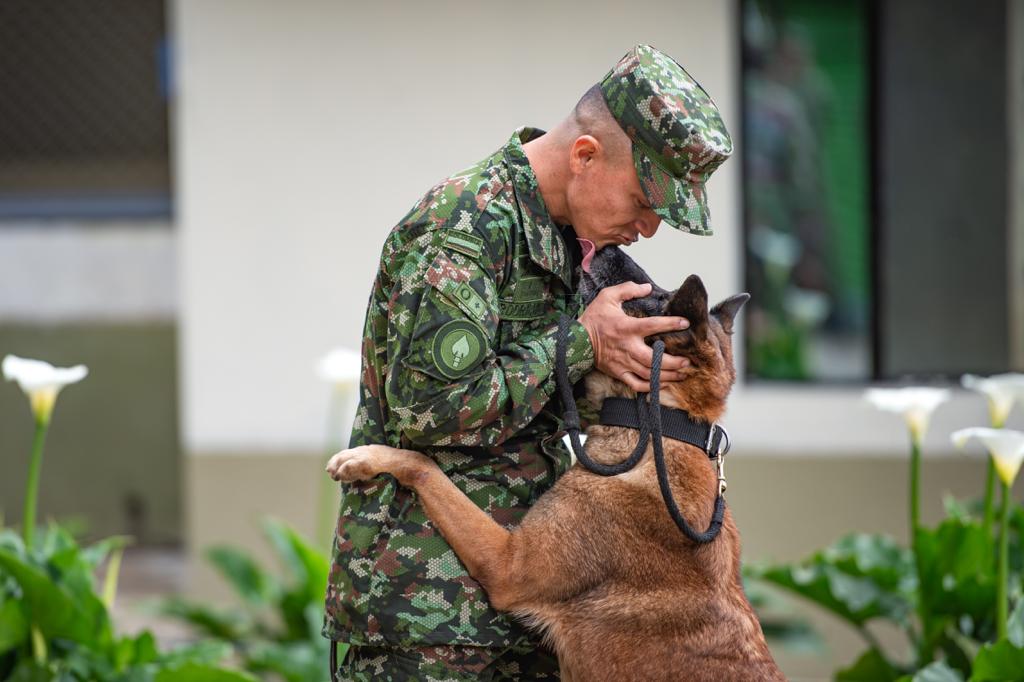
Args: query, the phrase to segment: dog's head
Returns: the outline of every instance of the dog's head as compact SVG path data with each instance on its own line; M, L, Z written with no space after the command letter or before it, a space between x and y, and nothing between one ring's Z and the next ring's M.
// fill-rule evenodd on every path
M734 295L709 308L706 289L698 275L690 275L674 293L658 287L634 261L616 247L606 247L594 258L589 273L581 284L581 292L588 304L602 288L628 281L652 284L652 293L646 297L627 302L622 306L626 313L638 317L661 315L681 316L689 320L690 327L684 331L661 334L645 340L651 345L657 338L665 342L665 353L688 358L690 363L683 380L661 384L661 404L685 410L698 419L716 422L724 411L726 399L735 379L732 340L735 316L750 297L745 293ZM588 377L588 398L598 404L605 397L635 395L627 386L616 379L599 375L607 380L593 380Z

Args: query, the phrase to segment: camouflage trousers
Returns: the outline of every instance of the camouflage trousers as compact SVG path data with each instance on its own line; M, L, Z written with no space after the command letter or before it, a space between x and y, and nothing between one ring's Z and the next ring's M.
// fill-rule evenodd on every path
M411 648L399 648L361 646L351 647L337 671L337 682L524 682L528 680L559 680L557 657L545 650L525 647L502 650L480 647L456 646L434 646Z

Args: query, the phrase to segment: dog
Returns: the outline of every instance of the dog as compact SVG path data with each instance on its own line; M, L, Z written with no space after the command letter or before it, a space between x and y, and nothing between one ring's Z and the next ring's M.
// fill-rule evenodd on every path
M427 456L414 451L369 444L333 455L326 468L334 480L357 481L388 473L416 492L429 518L448 541L472 577L482 585L495 609L512 613L541 632L558 656L562 679L571 682L614 680L774 681L785 679L773 660L757 618L744 593L740 575L739 534L727 506L719 535L709 543L699 545L680 533L660 493L651 444L635 468L615 476L601 477L576 464L536 502L516 529L506 530L471 502ZM706 290L699 277L692 275L674 293L652 285L651 295L622 305L633 316L676 315L689 319L689 329L660 335L667 352L691 360L684 379L660 386L661 405L686 411L693 420L713 424L722 416L735 376L732 349L734 318L749 296L740 293L709 309ZM670 488L684 519L699 532L710 525L720 482L706 452L681 440L662 439ZM635 262L615 247L601 250L579 288L585 301L592 300L602 288L626 281L655 284ZM585 446L591 460L604 464L621 462L636 448L637 430L628 427L590 425ZM585 377L586 399L595 406L608 397L633 398L637 394L616 379L595 370Z

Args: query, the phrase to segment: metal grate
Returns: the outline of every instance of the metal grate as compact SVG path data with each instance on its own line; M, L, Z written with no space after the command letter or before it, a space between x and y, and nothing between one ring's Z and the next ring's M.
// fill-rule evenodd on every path
M169 206L168 122L167 117L168 76L164 5L163 0L1 0L0 5L0 216L16 214L137 213L142 206L149 206L143 213L166 213Z

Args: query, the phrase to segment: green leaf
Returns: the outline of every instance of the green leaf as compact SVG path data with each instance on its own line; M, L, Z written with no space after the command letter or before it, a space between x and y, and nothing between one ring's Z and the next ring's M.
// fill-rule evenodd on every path
M18 583L22 590L27 619L38 626L41 632L48 637L61 637L89 645L97 645L108 640L110 636L110 624L105 607L89 588L72 591L54 582L49 575L17 556L9 550L0 548L0 568L10 574Z
M893 682L901 676L877 649L871 648L864 653L853 665L836 673L835 682Z
M1008 640L1001 640L995 643L983 646L975 659L973 673L971 678L972 682L1003 682L1024 680L1024 649L1016 647Z
M213 639L208 639L179 647L163 654L159 658L159 663L168 668L176 668L186 664L197 664L214 666L232 654L234 649L229 643Z
M54 674L49 668L40 665L33 660L22 660L15 668L10 677L7 678L7 682L49 682L54 679Z
M244 600L255 605L263 605L272 603L279 589L274 579L260 568L254 560L240 550L224 546L217 546L207 550L206 555L208 559Z
M796 565L783 565L757 569L753 575L807 598L856 626L876 617L883 617L900 624L905 623L911 610L914 581L913 561L909 552L899 546L890 538L878 535L852 534Z
M950 623L940 637L937 638L937 646L945 656L945 663L951 668L960 673L962 677L969 677L971 672L973 659L980 647L979 643L972 639Z
M50 522L43 533L37 539L38 545L43 556L48 557L68 549L73 549L77 550L78 546L71 532L66 528L54 522Z
M750 568L745 563L741 568L744 591L750 604L754 608L764 635L768 640L792 653L821 653L823 649L823 642L820 636L802 616L794 615L791 599L783 595L778 587L773 587L754 577L757 569Z
M295 531L282 521L267 518L264 523L264 529L272 545L294 578L296 587L300 586L307 596L313 599L320 599L325 589L329 568L329 561L325 553L321 553L314 548Z
M97 542L82 550L81 553L82 559L94 570L100 565L110 552L116 549L123 549L132 544L133 540L130 536L112 536Z
M0 548L5 548L10 550L18 556L25 556L25 548L23 538L17 533L9 528L0 529Z
M12 600L0 602L0 654L20 645L27 638L29 629L28 625L19 602Z
M157 661L159 657L154 636L148 631L143 631L135 637L124 637L118 640L113 648L113 662L116 669L120 670Z
M289 682L303 682L320 678L324 671L324 662L328 657L328 646L321 646L311 641L304 641L285 643L267 641L254 643L248 653L247 667L255 672L275 672ZM325 645L328 640L321 638Z
M1016 604L1014 609L1008 618L1007 627L1007 638L1015 647L1024 648L1024 599L1020 599Z
M912 678L912 682L964 682L964 678L961 673L953 669L944 662L938 661L930 664L918 671Z
M193 663L187 663L179 667L166 669L159 672L155 677L154 682L257 682L256 678L243 672L234 670L220 669L212 666Z
M280 616L287 629L286 639L301 639L307 636L307 610L312 605L319 609L322 619L323 598L329 567L329 562L326 556L315 549L294 530L282 522L268 518L264 523L265 530L272 545L293 578L280 596L279 601Z
M966 502L962 502L952 495L947 493L943 497L943 503L944 509L948 517L963 521L967 521L973 518L980 518L983 513L983 500L979 499Z
M946 519L935 529L919 529L917 536L917 547L922 568L922 593L929 612L934 615L947 615L958 619L968 614L977 626L993 620L996 588L994 553L995 549L992 539L984 530L981 523L973 520Z
M246 614L235 611L221 611L202 605L193 603L178 597L173 597L162 601L159 605L158 609L160 613L186 621L201 632L212 637L234 641L242 640L252 628L252 623Z
M849 575L868 578L884 589L897 593L909 593L913 587L914 566L912 553L899 545L891 537L883 535L855 533L845 536L822 552L822 557Z

